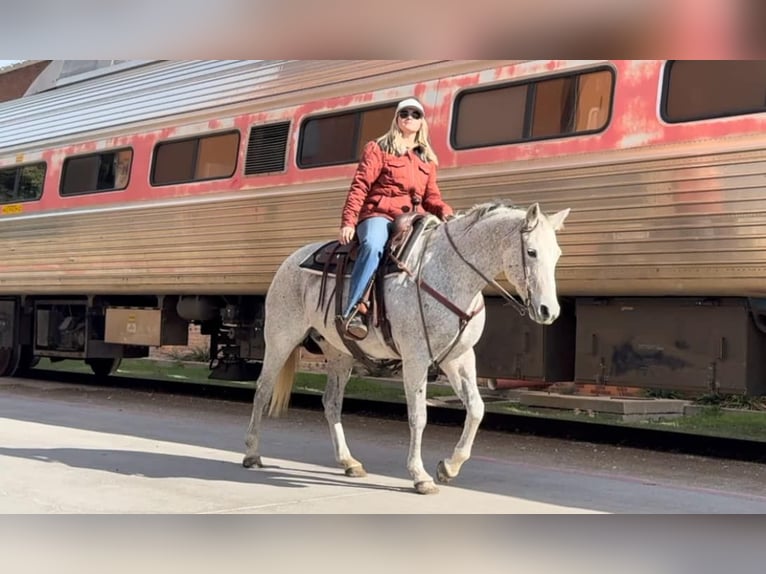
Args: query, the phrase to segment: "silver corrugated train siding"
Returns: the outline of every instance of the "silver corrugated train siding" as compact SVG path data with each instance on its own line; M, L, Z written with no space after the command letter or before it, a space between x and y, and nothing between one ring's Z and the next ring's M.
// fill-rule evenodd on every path
M15 153L61 141L68 142L79 134L92 133L169 116L178 115L250 101L270 96L423 66L428 62L398 61L174 61L154 63L138 68L5 103L0 106L0 153Z
M564 295L739 296L766 296L766 195L762 192L766 174L766 154L760 149L722 153L710 151L688 156L637 161L637 153L601 155L602 165L564 169L556 169L497 177L476 177L473 197L478 201L507 194L522 206L538 200L549 211L570 207L575 216L559 237L563 255L557 271L557 284Z
M0 293L212 293L221 294L265 292L275 269L287 253L296 246L316 240L316 232L304 223L317 215L330 219L330 210L317 214L321 194L314 194L303 206L298 198L284 198L257 201L258 211L251 197L224 202L155 206L140 209L84 212L75 215L38 217L7 221L0 231L0 241L5 247L6 255L0 265Z
M757 295L766 292L766 201L761 183L766 174L766 159L761 151L726 153L709 153L687 158L607 163L587 167L524 172L524 165L488 173L457 169L442 172L442 189L446 198L458 208L504 197L524 206L538 200L549 211L571 206L578 220L560 235L563 256L557 274L561 295ZM265 197L257 192L238 192L226 201L185 200L124 211L116 209L58 216L14 218L3 221L0 232L5 257L0 262L0 294L39 293L265 293L277 266L295 249L309 242L334 238L348 181L335 181L317 189L284 187L282 194Z

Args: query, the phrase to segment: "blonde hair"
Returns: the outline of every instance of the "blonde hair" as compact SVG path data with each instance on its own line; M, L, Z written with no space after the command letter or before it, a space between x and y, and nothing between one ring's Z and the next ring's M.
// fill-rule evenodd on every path
M397 118L399 113L395 113L389 131L377 139L376 142L384 152L395 155L402 155L406 153L407 149L403 140L403 135L398 126ZM415 136L416 147L421 147L421 157L424 161L433 163L438 165L438 159L435 153L431 147L428 135L428 125L424 115L421 118L421 126Z

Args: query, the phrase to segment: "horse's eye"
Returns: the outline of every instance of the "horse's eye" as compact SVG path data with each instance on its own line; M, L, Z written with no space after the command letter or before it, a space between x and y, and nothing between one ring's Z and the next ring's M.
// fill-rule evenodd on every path
M537 256L537 251L534 249L527 249L527 255L532 258L536 258Z

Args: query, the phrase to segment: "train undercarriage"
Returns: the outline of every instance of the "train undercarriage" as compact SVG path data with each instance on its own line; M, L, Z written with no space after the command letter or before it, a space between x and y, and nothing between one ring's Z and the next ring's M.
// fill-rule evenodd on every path
M0 298L0 376L13 376L33 366L43 356L55 361L69 359L83 360L96 375L105 376L115 372L123 358L147 357L152 347L187 344L189 324L199 324L203 334L210 335L210 359L211 378L229 380L256 380L263 356L263 297L253 296L210 297L196 296L120 296L63 297L30 296Z
M554 324L544 328L518 315L514 310L491 298L487 299L487 324L482 338L476 347L478 375L511 386L523 386L527 383L573 382L598 386L614 386L644 389L648 391L675 391L693 394L719 393L757 396L766 394L766 301L759 299L728 297L584 297L573 299L561 298L562 314Z
M531 386L568 382L696 393L726 393L756 396L766 394L766 301L760 299L679 297L673 298L626 297L561 299L563 313L553 325L543 327L520 315L497 298L487 297L487 322L484 334L476 347L478 375L500 385ZM52 360L77 359L85 361L98 376L114 373L123 358L147 357L152 347L187 344L189 324L199 324L202 334L210 335L210 379L253 381L258 378L264 351L264 298L260 296L28 297L0 297L0 376L11 376L31 367L43 356Z

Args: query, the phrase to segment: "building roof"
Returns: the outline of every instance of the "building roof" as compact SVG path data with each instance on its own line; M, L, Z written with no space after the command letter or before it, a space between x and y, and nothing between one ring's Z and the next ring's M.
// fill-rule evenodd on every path
M33 65L44 60L10 60L12 63L5 65L0 65L0 74L4 74L10 72Z

